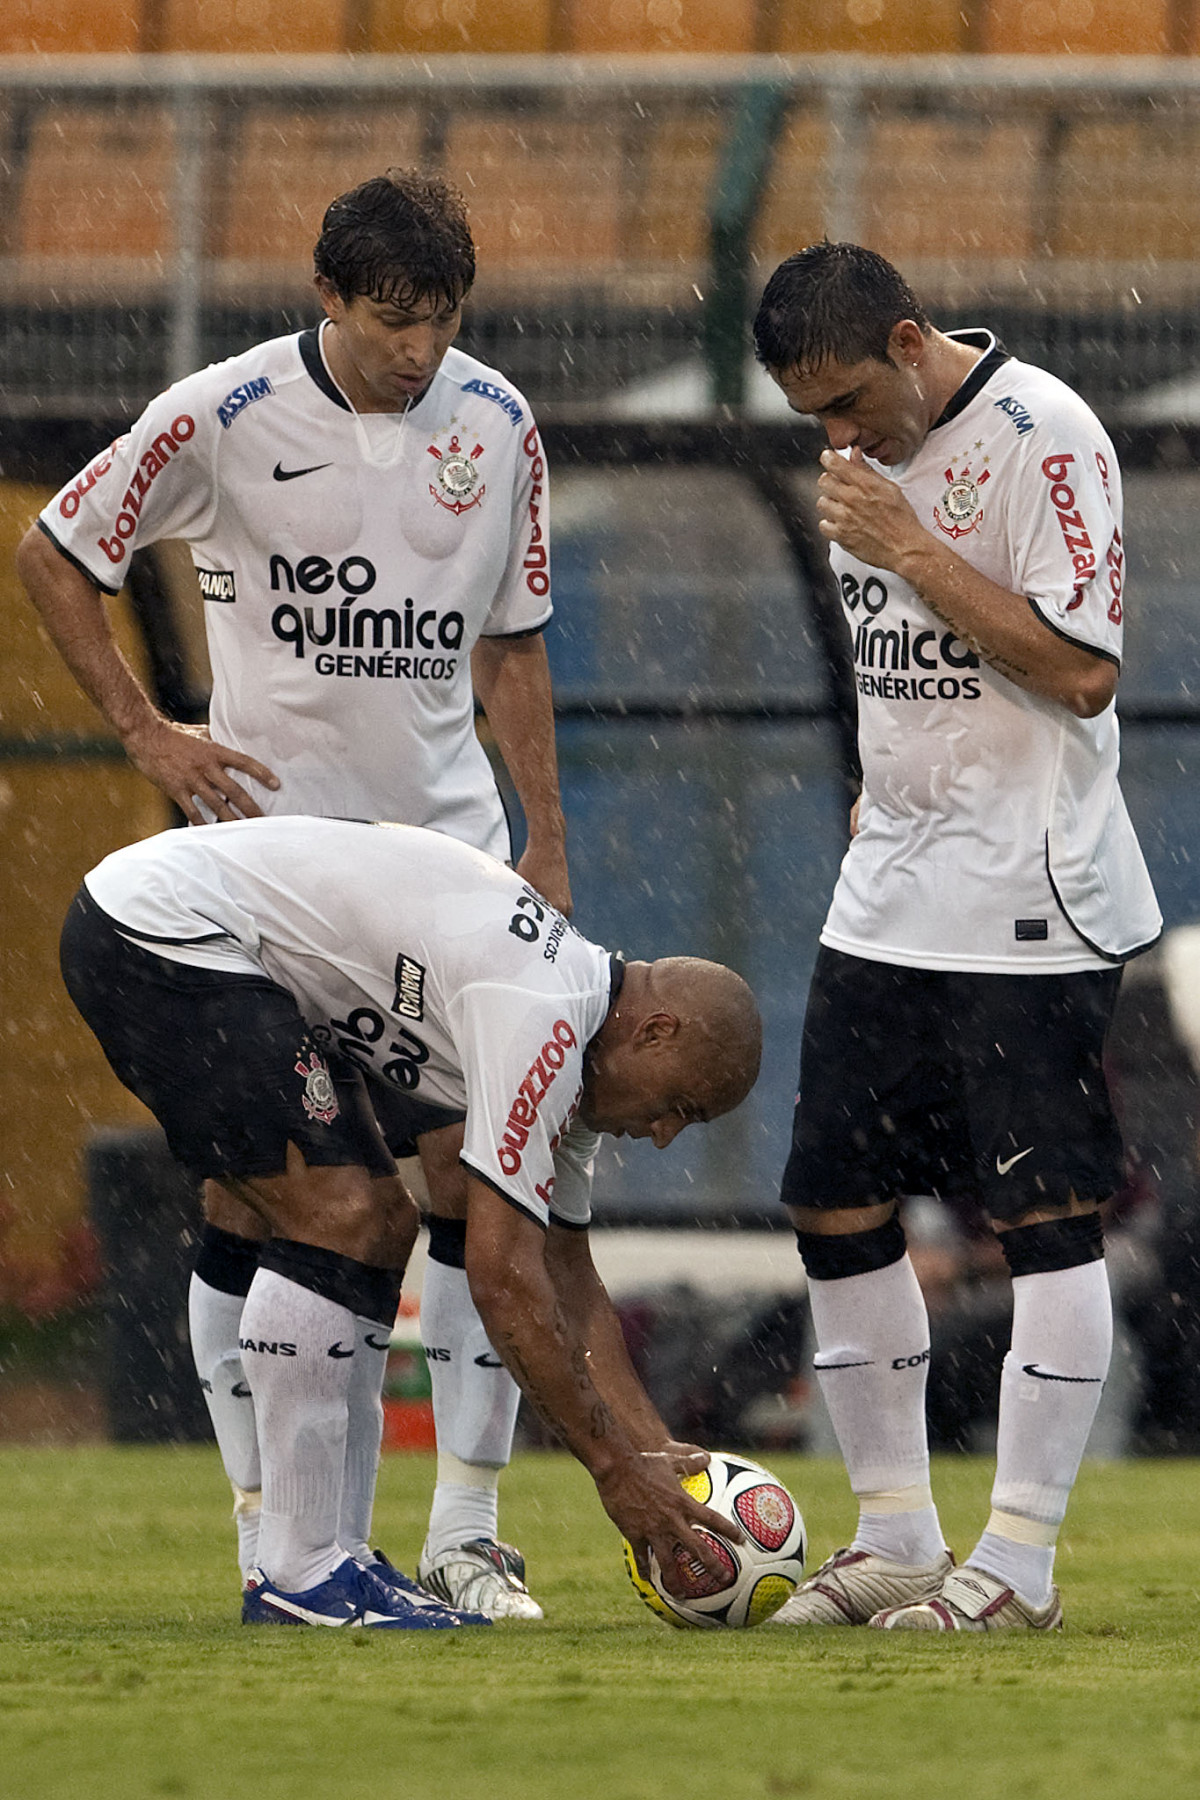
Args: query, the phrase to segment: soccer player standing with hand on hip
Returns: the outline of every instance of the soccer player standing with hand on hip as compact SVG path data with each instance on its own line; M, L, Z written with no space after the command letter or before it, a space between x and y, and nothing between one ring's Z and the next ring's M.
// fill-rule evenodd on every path
M452 348L476 265L462 197L439 180L395 169L338 197L327 210L314 253L322 326L271 341L177 383L49 504L19 550L19 571L65 661L117 731L134 763L195 822L272 812L389 820L434 828L506 861L513 854L504 808L473 724L478 695L525 812L528 834L518 871L558 909L571 910L544 629L551 614L545 458L527 402L495 371ZM378 1090L375 1105L392 1152L420 1155L430 1198L430 1258L422 1295L422 1335L429 1346L440 1465L420 1577L450 1603L496 1616L539 1618L519 1553L498 1541L497 1482L511 1451L519 1391L490 1346L469 1293L464 1266L466 1194L461 1122L413 1102L417 1061L393 1061L396 1110ZM193 1350L236 1501L242 1571L255 1563L261 1465L252 1402L238 1349L241 1309L256 1269L262 1221L229 1189L206 1183L206 1226L190 1297ZM214 691L207 729L174 724L158 712L116 649L102 596L119 591L134 550L170 537L188 540L204 597ZM341 1543L365 1560L378 1461L386 1343L375 1320L361 1320L352 1383ZM374 1047L364 1039L353 1051L370 1067Z
M819 1380L860 1507L859 1530L775 1616L775 1622L934 1630L1055 1629L1063 1616L1053 1577L1054 1547L1109 1365L1113 1322L1098 1207L1121 1183L1121 1147L1101 1058L1124 962L1153 944L1162 926L1152 887L1119 791L1115 692L1122 646L1122 495L1114 449L1091 411L1055 377L1010 357L988 331L937 332L893 266L858 245L821 243L788 258L768 281L755 324L756 351L796 412L816 416L828 436L819 485L819 513L853 638L864 783L808 997L793 1140L782 1188L809 1277ZM970 1193L985 1207L1013 1275L1014 1329L1002 1372L996 1476L987 1526L960 1570L947 1552L931 1494L924 1408L930 1332L896 1204L904 1194Z

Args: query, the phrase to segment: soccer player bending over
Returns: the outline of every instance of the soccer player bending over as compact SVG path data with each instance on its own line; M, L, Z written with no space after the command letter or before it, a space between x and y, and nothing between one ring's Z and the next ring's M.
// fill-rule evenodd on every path
M554 906L571 910L544 629L551 615L545 455L527 402L501 374L452 347L475 274L475 253L461 196L439 179L394 169L338 197L327 209L314 253L321 326L270 341L175 384L49 504L19 550L20 573L65 661L117 731L133 762L196 822L268 813L392 820L434 828L508 861L514 857L507 818L473 720L478 695L520 801L529 833L519 869ZM462 1129L432 1106L392 1117L387 1092L376 1098L381 1130L398 1157L420 1154L430 1210L430 1250L421 1308L438 1440L438 1475L419 1575L437 1594L502 1617L542 1618L517 1550L499 1541L497 1481L511 1451L519 1391L488 1342L463 1274L466 1190L458 1159ZM242 1306L256 1269L262 1222L224 1183L210 1181L189 1309L193 1352L234 1496L243 1574L257 1563L260 1450L239 1343ZM209 728L181 726L162 717L118 653L101 596L119 590L135 550L175 536L188 540L204 597L213 686ZM382 1359L352 1389L343 1534L367 1558L382 1418Z
M1055 377L1013 359L987 330L938 332L892 265L856 245L820 243L788 259L770 277L755 324L756 351L793 407L825 427L818 507L854 643L863 785L808 998L792 1147L782 1184L809 1278L818 1377L860 1507L858 1531L775 1616L775 1622L943 1631L1057 1628L1063 1613L1052 1575L1056 1542L1108 1368L1113 1328L1098 1206L1121 1185L1123 1155L1101 1061L1124 962L1156 941L1162 920L1119 789L1115 694L1122 644L1124 554L1120 473L1111 443L1087 406ZM997 1465L990 1517L964 1568L954 1570L931 1495L924 1411L929 1325L896 1210L900 1195L971 1194L987 1211L1013 1275L1014 1322L1001 1380Z
M344 1542L348 1417L357 1384L376 1386L417 1221L368 1099L384 1090L396 1111L434 1107L463 1124L466 1276L491 1342L533 1404L593 1475L604 1507L644 1564L652 1548L671 1583L681 1557L719 1568L696 1524L730 1535L730 1525L685 1494L677 1476L703 1467L706 1453L673 1442L636 1377L589 1251L590 1184L598 1132L649 1138L662 1149L683 1129L737 1106L756 1080L762 1040L758 1012L747 985L726 967L686 957L627 965L584 939L517 872L445 835L412 828L280 816L169 832L114 853L87 876L63 926L62 963L66 986L120 1079L153 1110L183 1166L234 1191L269 1231L240 1319L241 1351L263 1453L258 1562L245 1579L245 1621L426 1629L489 1622L485 1614L455 1610Z

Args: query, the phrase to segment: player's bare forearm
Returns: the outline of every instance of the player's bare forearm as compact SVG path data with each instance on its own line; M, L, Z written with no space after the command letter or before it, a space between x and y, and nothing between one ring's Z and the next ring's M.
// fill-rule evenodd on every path
M730 1527L686 1494L678 1483L677 1460L667 1449L646 1453L638 1448L594 1381L591 1360L547 1269L543 1236L539 1227L481 1183L470 1178L466 1262L472 1295L492 1344L535 1408L591 1473L604 1508L641 1557L652 1547L665 1570L673 1566L675 1544L685 1538L690 1551L715 1574L718 1562L706 1542L690 1530L696 1523L727 1532Z
M117 645L104 597L36 526L27 533L16 551L16 569L56 649L85 695L94 704L124 742L140 728L145 729L162 718Z
M848 461L828 451L823 453L818 502L821 534L867 564L900 574L938 618L990 666L1019 687L1061 704L1080 717L1093 717L1109 704L1115 691L1116 669L1109 661L1065 640L1042 624L1025 596L1013 593L974 569L963 557L927 532L898 486L866 465L857 449Z
M28 533L17 551L17 570L55 646L83 691L118 734L132 764L149 780L178 805L192 824L205 819L196 801L201 799L218 819L256 815L262 810L230 772L235 769L271 788L279 787L275 775L257 760L212 741L206 727L184 725L167 719L156 707L121 652L103 596L36 527Z
M527 827L527 847L517 867L528 882L567 917L571 913L571 900L555 740L551 682L544 638L540 635L522 638L481 638L472 653L473 683L521 804Z
M587 1232L559 1228L551 1224L546 1240L546 1265L564 1311L577 1337L586 1345L593 1382L637 1450L662 1452L673 1443L671 1432L658 1413L632 1365L615 1309L592 1261Z

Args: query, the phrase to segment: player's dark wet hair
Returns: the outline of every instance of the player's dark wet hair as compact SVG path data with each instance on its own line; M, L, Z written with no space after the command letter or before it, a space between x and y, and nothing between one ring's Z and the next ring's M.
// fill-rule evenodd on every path
M393 168L336 198L327 209L314 250L315 273L325 277L346 302L360 295L406 308L432 299L453 308L467 296L475 278L475 251L462 195L449 182L413 169Z
M822 242L805 248L781 263L767 283L753 327L756 356L768 369L815 371L829 358L848 366L868 359L887 361L887 342L895 324L911 318L926 333L930 328L928 318L906 281L885 258L856 244Z

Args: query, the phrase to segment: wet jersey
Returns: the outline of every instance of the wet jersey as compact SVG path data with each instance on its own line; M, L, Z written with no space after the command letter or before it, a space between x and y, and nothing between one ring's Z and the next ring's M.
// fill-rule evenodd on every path
M527 402L493 370L451 348L425 394L403 415L357 415L327 371L317 329L273 340L180 381L154 400L133 427L48 504L39 522L57 546L104 591L119 591L134 549L171 537L189 542L204 597L213 686L209 723L214 739L256 757L281 778L277 793L249 785L263 812L392 819L435 827L504 858L511 853L507 826L491 769L475 734L469 652L479 636L521 635L541 629L551 613L544 456Z
M1125 959L1156 939L1162 919L1118 785L1119 737L1114 706L1092 719L1075 718L1063 705L1024 691L980 661L897 574L864 564L835 544L830 555L853 640L863 781L859 829L845 856L821 940L833 948L871 959L937 970L1071 972ZM1024 596L1048 630L1119 666L1122 644L1124 562L1120 473L1111 443L1087 406L1057 378L1007 356L987 332L950 333L985 352L913 458L897 467L872 466L899 487L928 531L1002 588Z
M337 1045L374 1082L394 1085L421 1101L467 1113L463 1161L471 1172L536 1221L586 1226L597 1136L578 1121L585 1049L605 1020L622 965L582 937L516 874L490 857L441 834L407 827L277 816L167 832L113 853L85 878L91 896L131 941L175 961L267 976L293 994L319 1045Z

